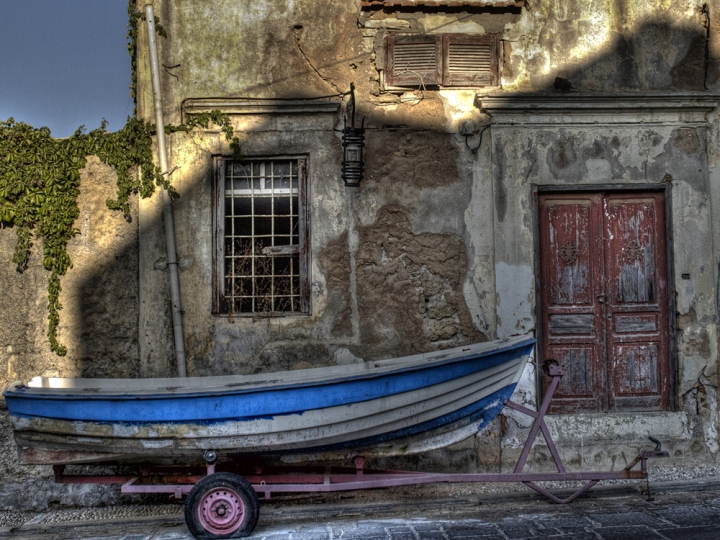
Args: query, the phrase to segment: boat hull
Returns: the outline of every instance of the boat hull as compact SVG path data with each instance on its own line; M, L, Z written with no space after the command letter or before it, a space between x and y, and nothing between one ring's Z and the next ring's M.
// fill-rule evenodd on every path
M489 423L503 407L504 401L511 396L532 351L534 339L516 338L339 370L328 368L324 377L317 373L289 372L258 380L258 376L233 378L220 387L209 387L207 381L182 381L184 385L160 392L144 379L143 388L132 390L133 381L36 381L36 387L11 386L4 392L21 457L26 462L96 461L124 456L172 456L199 455L205 448L245 454L292 453L323 453L377 447L386 455L430 449L422 440L434 439L437 446L451 443L461 434L469 436Z

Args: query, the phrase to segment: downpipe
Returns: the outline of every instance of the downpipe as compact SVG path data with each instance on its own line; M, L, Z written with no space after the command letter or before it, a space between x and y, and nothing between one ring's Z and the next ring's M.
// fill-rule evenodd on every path
M162 189L162 201L166 240L166 249L170 281L170 286L174 341L178 377L187 377L182 320L182 313L179 286L178 267L172 204L171 198L166 189ZM154 106L156 122L157 140L160 169L163 175L168 174L167 153L165 137L162 100L160 86L157 47L153 8L152 4L147 4L145 8L150 54Z

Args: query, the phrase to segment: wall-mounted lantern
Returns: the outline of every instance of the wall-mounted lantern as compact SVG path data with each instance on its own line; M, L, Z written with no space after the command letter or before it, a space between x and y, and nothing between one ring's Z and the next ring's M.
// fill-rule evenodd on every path
M358 187L363 177L364 169L364 118L361 127L355 127L355 108L354 83L350 84L350 97L347 108L347 112L351 119L351 125L347 126L347 115L344 119L344 126L342 140L343 153L342 170L342 176L345 186L354 187Z

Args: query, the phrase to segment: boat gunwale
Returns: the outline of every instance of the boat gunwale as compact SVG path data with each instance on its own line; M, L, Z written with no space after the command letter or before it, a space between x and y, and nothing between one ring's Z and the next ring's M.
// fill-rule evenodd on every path
M399 366L383 366L369 367L348 376L293 382L283 382L276 385L254 386L243 388L228 388L228 385L199 389L188 387L183 391L180 386L172 391L151 393L126 389L113 391L112 389L85 388L31 387L18 382L10 385L2 394L8 399L37 399L48 398L60 400L115 401L153 401L157 400L198 398L222 395L229 396L317 387L331 386L339 384L373 379L388 376L436 368L461 362L470 361L512 350L533 345L537 342L534 337L525 335L507 338L496 348L478 352L462 351L465 346L434 353L438 355L448 351L457 356L422 363L421 358L411 365L409 360ZM102 379L116 384L120 381L135 381L139 379ZM294 370L280 373L300 372L304 370ZM159 379L163 380L176 381L179 379ZM462 356L461 352L471 352ZM93 380L91 379L73 379L77 380ZM147 381L153 379L141 379Z
M20 431L35 431L45 433L65 433L72 424L81 423L83 427L83 434L90 437L107 437L106 434L87 431L88 426L108 426L117 425L141 427L157 430L173 426L182 425L205 430L208 426L217 424L225 426L235 424L246 426L251 422L257 421L264 422L277 420L278 418L296 416L298 411L272 414L265 414L255 417L238 417L174 420L141 420L137 421L77 419L21 414L14 414L15 418L27 419L34 423L33 427L27 426ZM427 403L441 396L447 398L453 394L453 400L464 399L482 392L489 387L507 384L516 384L527 364L519 358L515 367L511 361L487 368L489 371L498 367L498 371L490 377L471 379L481 372L476 372L438 383L434 388L444 387L446 391L440 394L423 398L422 402ZM418 399L408 400L407 396L433 387L424 387L419 389L374 398L364 401L364 403L374 402L377 406L383 400L388 405L387 399L392 400L390 410L413 407L419 403ZM325 427L332 424L345 424L390 412L384 406L383 409L371 410L361 415L357 414L321 424ZM238 433L205 434L201 437L253 436L266 435L270 431L256 430L257 431ZM326 412L361 403L360 401L347 404L339 404L301 412L304 417L308 413ZM176 434L158 432L153 438L159 439L176 437ZM299 427L294 425L283 429L275 428L274 433L294 431ZM453 383L462 379L466 381L463 385L453 387ZM316 429L318 424L302 426L302 429ZM433 406L433 409L448 404L444 402ZM42 423L43 428L39 430L38 422ZM184 433L183 438L193 438ZM507 373L515 373L510 378Z

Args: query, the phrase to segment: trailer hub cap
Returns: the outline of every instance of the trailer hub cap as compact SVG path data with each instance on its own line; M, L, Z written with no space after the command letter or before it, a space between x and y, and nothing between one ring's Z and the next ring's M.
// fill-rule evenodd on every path
M198 506L198 517L200 522L205 529L210 532L217 535L227 534L236 530L241 526L244 516L245 510L243 501L234 490L223 487L213 489L204 494Z

